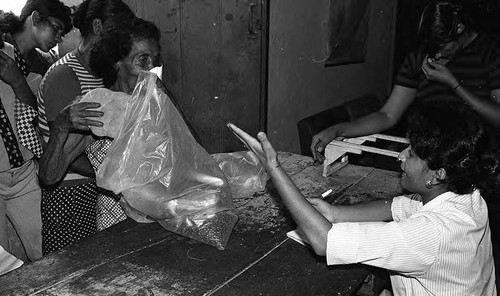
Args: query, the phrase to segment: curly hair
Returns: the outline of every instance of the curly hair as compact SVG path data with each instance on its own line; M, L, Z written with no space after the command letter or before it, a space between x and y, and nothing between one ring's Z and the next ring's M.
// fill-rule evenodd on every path
M161 35L159 30L154 23L145 20L140 18L129 19L119 16L109 20L108 24L104 27L99 39L91 49L89 66L95 75L103 78L105 87L109 87L115 83L118 71L115 66L117 62L127 57L131 50L134 41L139 40L154 40L159 41Z
M467 13L467 9L464 9L462 5L455 1L449 0L431 1L424 9L421 15L417 35L426 53L431 55L436 53L441 45L452 41L456 41L460 35L456 30L459 23L466 25L466 27L476 29L477 27L472 17Z
M0 19L0 30L4 33L16 33L22 31L25 20L35 11L39 13L42 19L45 17L51 17L59 19L64 25L64 30L61 35L64 35L69 32L72 28L71 13L71 9L58 0L28 0L22 10L20 16L17 16L11 12L3 13Z
M498 151L492 149L489 135L476 113L466 107L453 106L436 103L414 108L409 117L409 125L408 134L413 151L428 164L429 169L436 170L441 168L445 169L447 177L443 182L447 184L447 189L458 194L471 193L475 188L479 189L485 198L492 196L497 189L494 177L500 164Z
M100 19L103 24L105 23L110 16L123 15L123 17L133 18L136 16L129 7L121 0L86 0L79 5L73 15L73 25L78 28L83 38L89 36L93 31L93 21L96 19Z

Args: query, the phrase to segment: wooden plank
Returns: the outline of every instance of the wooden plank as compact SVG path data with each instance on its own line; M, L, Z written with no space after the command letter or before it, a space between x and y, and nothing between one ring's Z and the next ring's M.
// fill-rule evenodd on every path
M328 153L328 150L334 150L338 148L335 147L340 147L337 149L347 150L346 151L346 152L350 152L359 153L356 151L363 151L387 156L396 158L398 157L400 152L393 151L374 147L366 146L359 144L351 143L343 141L334 140L328 144L326 153Z
M275 296L302 295L328 296L333 295L352 295L361 284L360 279L364 279L369 273L367 269L360 265L327 266L325 257L318 256L309 248L287 239L281 247L267 256L243 274L230 282L204 295L231 296L238 296L271 295Z
M127 220L65 249L45 257L36 262L24 266L0 278L0 295L38 294L49 295L201 295L205 293L224 295L243 291L248 295L260 289L253 283L256 274L261 274L261 270L269 270L267 278L263 273L257 281L268 282L263 288L274 296L276 277L271 276L273 269L280 278L292 277L285 281L291 285L312 273L320 279L314 291L320 291L321 287L341 289L349 277L358 284L365 274L348 269L330 274L331 267L325 267L324 258L311 257L303 247L287 241L286 232L297 227L284 207L272 183L268 182L265 191L258 192L251 197L234 199L239 213L239 220L231 235L226 250L220 251L213 247L166 231L156 223L142 224ZM374 192L383 196L395 186L397 175L388 172L365 167L348 166L337 172L330 178L322 178L320 165L312 165L312 158L286 153L280 153L279 160L305 197L318 196L329 188L334 192L327 198L341 202L356 202ZM327 281L328 273L341 282ZM379 178L387 179L384 184Z
M402 143L405 144L409 144L409 139L387 135L381 134L373 134L372 136L376 138L385 140L389 141Z

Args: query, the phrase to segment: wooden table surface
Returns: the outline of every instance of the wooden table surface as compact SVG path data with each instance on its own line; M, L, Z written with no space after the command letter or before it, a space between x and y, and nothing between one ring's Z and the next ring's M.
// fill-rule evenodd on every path
M239 217L225 250L221 250L167 231L157 223L141 224L129 219L70 246L0 277L0 295L203 295L352 295L369 273L367 267L360 265L327 266L325 258L315 255L313 251L288 238L285 233L297 227L283 206L272 184L268 182L266 190L255 194L251 197L235 197L235 202ZM333 189L333 194L327 198L334 203L349 204L372 199L389 197L400 193L398 173L367 167L348 165L328 178L322 178L322 166L312 164L311 158L289 153L280 153L279 157L283 167L289 174L305 196L318 196L329 188Z

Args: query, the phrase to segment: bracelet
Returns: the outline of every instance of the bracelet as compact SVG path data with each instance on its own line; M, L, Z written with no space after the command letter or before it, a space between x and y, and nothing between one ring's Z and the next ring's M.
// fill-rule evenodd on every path
M452 88L452 91L454 91L463 84L460 83L460 81L456 86Z
M275 169L282 166L280 165L282 164L279 164L277 165L267 172L269 174Z

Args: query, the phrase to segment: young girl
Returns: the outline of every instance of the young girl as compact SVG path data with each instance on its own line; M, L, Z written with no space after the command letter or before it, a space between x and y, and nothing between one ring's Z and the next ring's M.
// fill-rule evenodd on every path
M496 295L495 278L487 206L481 195L489 194L486 189L495 187L492 175L498 166L498 158L486 151L487 143L483 126L471 111L455 110L435 106L422 108L411 117L409 131L410 146L400 154L402 187L413 194L349 206L333 206L317 198L305 199L280 166L275 151L263 132L258 134L258 141L232 124L227 125L261 160L282 198L298 225L306 235L316 253L327 257L327 264L339 264L362 263L390 270L394 295Z
M47 71L51 64L58 59L48 53L55 46L62 41L62 37L71 30L72 26L71 21L71 9L58 0L28 0L22 10L20 16L17 16L12 13L5 13L0 19L4 40L16 47L16 60L21 59L21 64L32 72L42 75Z

